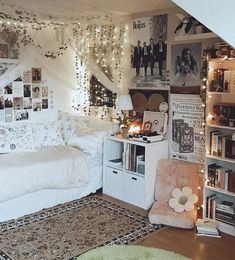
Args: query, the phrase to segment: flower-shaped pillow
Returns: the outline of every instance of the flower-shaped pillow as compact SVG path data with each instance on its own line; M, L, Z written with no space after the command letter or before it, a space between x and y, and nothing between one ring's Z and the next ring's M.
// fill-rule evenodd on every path
M173 196L170 198L168 203L171 208L174 209L175 212L180 213L184 212L185 211L190 211L194 209L194 202L195 204L198 200L198 196L196 194L192 194L192 189L189 187L182 187L182 189L176 188L171 192L171 196Z

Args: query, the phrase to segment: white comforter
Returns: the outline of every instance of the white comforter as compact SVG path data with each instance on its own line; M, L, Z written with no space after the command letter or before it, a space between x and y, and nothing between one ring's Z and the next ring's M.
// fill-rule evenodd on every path
M5 154L0 156L0 202L1 202L29 193L45 189L63 189L79 187L89 181L88 168L82 151L68 146L52 146L36 152L21 153L13 154Z

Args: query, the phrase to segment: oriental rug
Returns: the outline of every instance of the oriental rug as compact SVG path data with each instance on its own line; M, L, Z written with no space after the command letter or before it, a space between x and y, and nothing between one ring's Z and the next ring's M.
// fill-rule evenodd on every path
M150 224L148 218L106 200L96 195L92 195L64 204L60 205L31 214L15 220L0 223L0 259L6 260L32 260L49 260L72 259L89 250L99 246L115 244L133 244L138 240L151 233L164 227L163 226Z

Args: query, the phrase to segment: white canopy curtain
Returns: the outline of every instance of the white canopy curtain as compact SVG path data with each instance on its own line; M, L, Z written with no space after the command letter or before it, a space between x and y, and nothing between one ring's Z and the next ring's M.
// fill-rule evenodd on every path
M45 72L57 88L80 89L80 93L84 89L84 95L88 95L87 90L89 86L79 85L76 78L75 58L78 54L82 65L78 68L87 74L88 79L93 75L108 89L116 93L127 93L130 85L130 43L130 29L129 18L124 21L118 19L115 23L111 18L108 25L104 20L102 14L96 18L95 24L87 26L89 19L82 18L81 22L72 20L63 21L56 27L56 21L46 20L46 26L37 31L37 23L34 24L30 23L24 25L27 32L34 41L33 47L31 44L24 46L21 44L19 61L18 65L8 69L7 73L3 74L0 78L0 84L3 86L11 82L26 70L33 66L42 67ZM57 51L62 43L67 43L68 47L67 51L62 51L63 55L59 56L55 59L45 58L43 54L47 51ZM14 21L9 21L2 21L8 26L14 27ZM89 79L84 83L89 84ZM36 46L41 45L41 49Z

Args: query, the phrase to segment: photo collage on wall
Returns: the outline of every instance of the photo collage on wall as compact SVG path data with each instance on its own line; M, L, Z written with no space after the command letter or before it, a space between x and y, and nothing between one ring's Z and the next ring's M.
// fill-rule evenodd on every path
M160 15L149 17L139 18L132 21L131 38L131 61L132 83L132 87L155 87L166 88L167 75L166 68L167 44L167 26L168 18L167 14Z
M43 85L42 76L42 68L33 68L28 71L24 71L22 75L11 83L3 87L0 87L0 121L10 122L17 121L25 120L29 120L31 116L31 113L39 112L43 110L48 109L48 101L49 95L48 86Z

